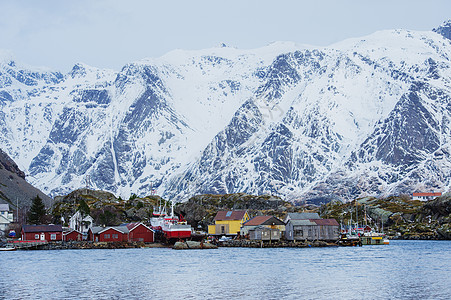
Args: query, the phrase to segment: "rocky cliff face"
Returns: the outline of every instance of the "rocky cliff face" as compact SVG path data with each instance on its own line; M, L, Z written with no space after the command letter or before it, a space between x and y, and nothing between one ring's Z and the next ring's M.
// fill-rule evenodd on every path
M417 32L402 30L383 31L358 39L349 40L324 48L309 48L287 43L276 43L257 50L241 50L224 47L197 51L174 51L158 59L144 60L126 65L121 71L101 70L78 63L67 75L48 71L27 71L13 61L7 60L0 64L0 132L0 146L30 175L29 180L51 195L63 194L82 186L107 190L126 197L133 193L148 195L154 190L165 197L186 200L194 194L244 192L250 194L274 194L290 200L310 199L319 202L336 197L345 199L361 195L380 195L435 190L449 191L451 166L450 148L451 92L451 44L448 38L449 22L432 32Z
M4 152L0 148L0 203L9 203L12 209L16 209L18 203L20 209L31 205L32 199L38 195L48 207L51 203L51 199L39 190L28 183L25 179L25 173L19 169L15 162Z

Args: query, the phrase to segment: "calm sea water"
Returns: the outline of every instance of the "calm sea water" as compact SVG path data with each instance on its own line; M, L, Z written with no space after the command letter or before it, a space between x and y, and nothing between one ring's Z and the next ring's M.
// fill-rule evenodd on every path
M191 250L179 251L161 248L106 250L65 250L0 252L0 299L451 299L451 241L391 241L391 245L330 248L285 248L281 249L221 248L213 250Z

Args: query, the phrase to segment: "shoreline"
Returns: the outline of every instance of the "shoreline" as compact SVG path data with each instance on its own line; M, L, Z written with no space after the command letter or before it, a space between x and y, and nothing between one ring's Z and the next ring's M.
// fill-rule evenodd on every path
M143 248L163 248L174 249L174 244L166 244L159 242L152 243L136 242L103 242L81 241L59 241L57 242L52 242L37 246L32 247L25 249L16 249L19 250L67 250L90 249L120 249ZM274 241L248 240L230 240L228 241L220 242L213 244L219 248L230 248L234 247L241 248L310 248L333 247L350 247L348 246L341 245L337 242L329 241ZM431 238L427 239L415 237L411 238L395 237L389 237L389 240L401 240L424 241L447 241L447 239L437 239ZM205 250L209 248L201 248Z

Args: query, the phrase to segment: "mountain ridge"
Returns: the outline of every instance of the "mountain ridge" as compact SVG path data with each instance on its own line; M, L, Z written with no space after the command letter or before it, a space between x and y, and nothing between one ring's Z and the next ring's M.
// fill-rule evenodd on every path
M60 82L47 83L40 76L36 80L44 86L28 94L11 85L0 85L0 93L11 95L9 100L1 102L0 129L5 134L0 144L33 177L32 182L54 196L87 185L127 196L133 193L148 194L155 190L165 197L183 200L197 193L222 193L275 194L293 201L303 198L359 196L366 194L409 193L414 191L436 189L449 190L450 158L449 154L450 86L450 41L436 33L401 30L389 30L323 47L298 46L292 43L278 43L254 50L241 50L229 47L190 51L176 50L158 59L145 59L125 65L121 71L101 70L78 63Z

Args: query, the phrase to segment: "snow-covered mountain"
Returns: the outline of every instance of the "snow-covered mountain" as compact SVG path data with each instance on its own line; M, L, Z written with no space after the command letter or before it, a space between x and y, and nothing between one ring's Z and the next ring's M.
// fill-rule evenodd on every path
M198 193L221 193L244 192L251 194L273 193L291 200L331 197L348 197L367 194L376 195L437 190L448 191L451 185L450 127L451 117L451 42L449 38L451 22L429 32L400 30L384 31L321 48L278 42L259 49L249 50L221 47L196 51L173 51L160 58L143 60L125 65L121 71L101 70L78 63L68 74L23 67L9 57L0 58L0 148L7 152L27 174L30 182L51 195L65 193L86 184L125 196L134 193L144 195L155 189L164 196L182 200Z

